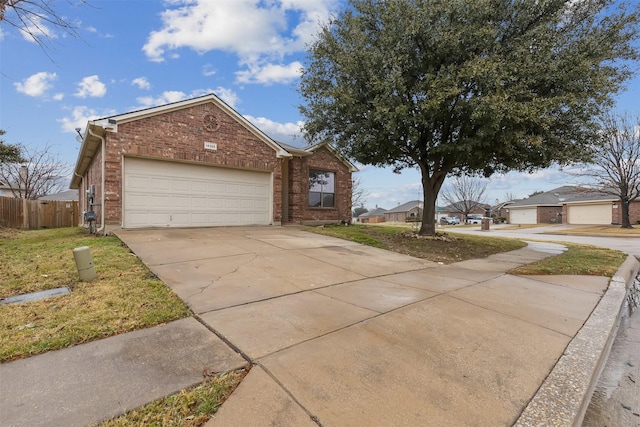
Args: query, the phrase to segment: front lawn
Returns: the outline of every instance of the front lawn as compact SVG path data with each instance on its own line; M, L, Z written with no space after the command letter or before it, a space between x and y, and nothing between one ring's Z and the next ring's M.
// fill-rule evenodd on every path
M525 242L508 238L459 234L438 233L439 237L422 239L415 236L415 231L405 226L385 225L365 225L359 224L348 226L329 226L310 228L311 232L342 238L412 256L446 264L472 259L483 258L493 254L515 250L526 246ZM612 277L627 256L624 252L587 245L582 245L562 242L569 249L561 255L548 257L538 262L512 270L510 274L532 275L537 274L560 275L594 275Z
M329 226L309 228L311 232L332 236L412 256L446 264L472 259L483 258L493 254L515 250L526 246L526 243L515 239L455 234L439 233L439 238L415 238L415 231L405 226L359 225L347 226Z
M148 327L189 316L191 312L185 304L144 266L121 242L117 237L98 237L89 235L83 228L64 228L47 230L23 231L0 229L0 298L67 286L72 290L71 294L27 303L0 305L0 363L74 345L125 332ZM98 278L90 282L79 282L72 250L81 246L90 247Z

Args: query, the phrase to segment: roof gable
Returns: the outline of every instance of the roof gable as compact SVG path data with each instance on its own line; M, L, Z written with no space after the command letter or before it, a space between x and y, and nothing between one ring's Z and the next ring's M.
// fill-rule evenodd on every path
M212 93L203 96L180 101L130 112L106 117L91 121L88 123L110 130L117 132L117 125L120 123L125 123L137 120L203 104L211 102L261 140L274 149L277 153L278 157L292 157L285 149L227 104L214 94Z
M417 208L421 208L423 207L423 203L419 200L415 200L413 201L407 202L387 211L386 213L390 213L407 212L417 207Z
M251 123L213 93L207 95L149 108L96 119L88 122L79 152L70 186L73 190L79 188L81 180L96 153L100 150L100 145L104 140L106 132L112 132L117 133L118 125L208 103L212 103L276 152L276 157L292 157L292 154Z
M304 150L308 152L312 153L316 151L320 148L325 147L329 151L344 164L348 167L350 172L357 172L360 170L356 166L352 164L349 160L342 156L332 145L327 142L323 142L309 147Z
M382 216L387 210L383 208L376 208L371 210L370 210L360 215L358 218L364 218L371 217Z

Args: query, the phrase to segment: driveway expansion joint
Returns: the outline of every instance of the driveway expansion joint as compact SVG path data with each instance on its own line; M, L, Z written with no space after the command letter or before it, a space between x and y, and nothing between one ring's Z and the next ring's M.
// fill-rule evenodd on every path
M213 328L207 323L202 320L197 314L194 314L194 319L204 326L204 327L215 335L221 340L230 348L242 357L249 365L253 365L254 363L251 358L240 349L228 340L225 336L221 334Z
M314 415L307 407L303 405L287 387L264 365L258 362L256 365L264 371L292 400L294 402L309 416L310 420L320 427L324 427L323 426L318 416Z

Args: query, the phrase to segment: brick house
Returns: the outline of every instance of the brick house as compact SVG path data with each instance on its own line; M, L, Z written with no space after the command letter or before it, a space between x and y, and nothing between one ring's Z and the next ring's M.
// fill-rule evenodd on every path
M81 210L95 212L96 226L100 232L121 228L229 226L236 225L272 225L286 223L323 223L347 221L351 218L351 174L358 170L327 144L322 143L308 148L296 148L274 141L213 94L201 97L89 121L81 146L70 187L79 190Z
M600 225L617 225L622 224L622 210L620 200L618 197L608 194L603 194L595 191L591 191L568 198L564 201L563 208L563 222L567 224ZM629 215L631 225L640 224L640 201L636 200L629 204Z
M563 222L562 213L565 199L579 193L582 189L572 186L562 186L549 191L537 194L528 198L514 201L506 207L507 218L507 222L513 224L539 224L546 223L550 224Z
M419 200L414 200L397 206L394 208L384 212L384 217L386 222L396 222L417 221L421 219L422 215L423 207L423 203Z

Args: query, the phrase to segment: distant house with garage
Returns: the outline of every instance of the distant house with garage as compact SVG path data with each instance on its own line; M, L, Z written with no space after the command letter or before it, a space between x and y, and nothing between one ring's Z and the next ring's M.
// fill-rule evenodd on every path
M523 199L515 200L504 209L508 211L507 222L514 224L521 224L562 223L563 203L570 197L576 196L582 190L586 190L573 186L564 186Z
M423 202L418 200L414 200L409 202L399 205L392 209L390 209L384 213L385 221L388 222L397 222L416 221L421 219L423 210Z
M358 222L363 223L376 223L385 222L385 214L387 211L386 209L378 207L362 214L357 217Z
M590 191L567 198L563 205L563 214L564 222L568 224L602 225L622 223L622 211L619 197L595 191ZM640 201L632 201L629 206L630 224L640 224Z
M358 169L336 152L329 144L323 143L306 148L298 148L276 142L212 93L201 97L89 121L83 138L70 187L79 190L80 210L95 212L96 227L101 232L119 228L233 226L240 225L268 225L288 223L324 223L349 221L351 217L351 174Z
M468 202L459 201L448 205L442 208L438 208L438 216L441 217L443 216L448 217L457 217L464 224L467 218L466 218L464 213L468 207L474 207L468 213L469 215L476 214L480 215L485 216L490 207L489 205L474 201Z

